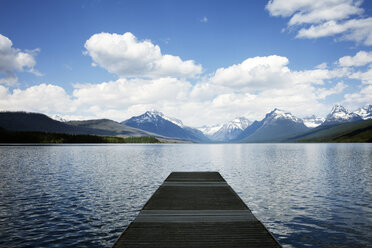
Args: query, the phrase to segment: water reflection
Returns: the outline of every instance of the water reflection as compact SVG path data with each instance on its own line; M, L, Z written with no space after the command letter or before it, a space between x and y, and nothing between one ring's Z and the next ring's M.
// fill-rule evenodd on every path
M0 246L22 247L27 246L48 247L52 246L67 247L87 246L102 247L109 247L126 227L135 217L143 205L171 171L203 171L210 170L219 171L248 205L254 213L273 233L285 247L356 247L367 246L372 243L372 165L372 146L368 144L256 144L206 145L194 144L174 145L161 145L33 146L24 146L0 147L0 240Z

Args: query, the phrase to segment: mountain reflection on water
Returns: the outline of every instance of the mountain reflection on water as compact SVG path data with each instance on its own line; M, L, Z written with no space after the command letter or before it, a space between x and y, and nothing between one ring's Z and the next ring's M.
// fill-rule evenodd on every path
M171 171L219 171L255 214L275 236L284 247L364 247L372 244L372 144L366 144L175 144L161 145L63 145L41 146L0 146L0 247L53 247L110 247L126 227L135 217L144 204Z

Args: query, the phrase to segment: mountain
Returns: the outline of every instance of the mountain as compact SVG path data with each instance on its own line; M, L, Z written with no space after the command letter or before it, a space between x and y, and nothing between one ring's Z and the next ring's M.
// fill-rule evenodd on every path
M227 142L235 139L251 124L253 123L244 117L238 117L233 120L225 124L221 127L215 132L208 136L212 141Z
M355 113L349 112L341 105L338 105L338 104L334 106L331 111L330 114L327 115L326 119L322 125L334 125L338 124L343 123L358 121L362 120L362 117Z
M325 118L319 117L315 117L317 116L313 115L309 117L306 117L302 118L303 121L306 127L307 126L309 128L314 128L322 124L325 120Z
M267 114L263 120L254 122L249 126L238 136L236 140L242 142L279 142L285 139L289 136L304 132L310 129L305 126L302 120L294 116L290 113L276 108L271 112Z
M206 136L210 138L210 136L211 136L219 130L223 125L221 124L215 124L217 125L205 126L199 127L198 130L200 131Z
M237 136L235 141L239 141L246 138L250 136L258 130L263 125L263 121L254 121L253 123L244 130L243 131L240 135Z
M372 119L372 105L366 105L362 108L360 108L354 112L354 113L358 115L364 120Z
M79 134L93 134L91 130L83 128L72 126L62 122L54 120L47 116L43 114L38 113L16 112L0 112L0 127L10 131L27 131L50 132L58 133Z
M68 124L72 126L88 129L94 132L94 134L100 135L123 136L150 136L154 137L163 138L158 135L151 133L138 129L124 125L120 123L107 119L95 119L97 120L74 121L69 121L65 123Z
M119 135L126 136L154 136L158 137L158 135L152 134L141 130L126 126L116 122L107 119L99 120L77 121L62 122L54 120L46 115L38 113L14 112L0 112L0 127L8 131L33 132L61 133L70 134L89 134L96 135L115 136Z
M372 119L354 122L350 122L332 125L322 125L316 128L310 130L304 133L289 138L286 142L372 142Z
M52 115L48 117L52 118L51 119L61 122L65 122L69 121L59 115Z
M160 112L156 111L148 111L141 115L133 117L120 123L125 125L143 130L165 136L173 138L189 140L197 142L207 142L208 140L201 131L190 127L184 126L182 122L179 120L166 116Z

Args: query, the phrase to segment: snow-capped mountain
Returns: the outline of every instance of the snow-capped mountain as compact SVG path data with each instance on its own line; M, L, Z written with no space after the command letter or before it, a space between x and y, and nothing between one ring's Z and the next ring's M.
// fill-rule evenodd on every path
M208 137L212 136L215 133L224 125L220 124L215 124L217 125L208 126L204 126L197 128L199 130L205 135Z
M244 117L238 117L233 120L226 124L225 124L228 130L234 129L238 129L243 130L247 128L252 122L246 118Z
M325 118L321 117L316 117L315 115L311 115L313 116L307 117L302 118L303 121L306 126L310 128L314 128L322 124L325 120Z
M229 141L233 140L245 130L252 122L247 119L248 118L242 117L238 117L233 120L225 124L218 130L210 136L210 139L216 141Z
M329 115L325 118L312 116L301 119L288 112L276 108L272 111L266 114L264 118L260 121L255 121L252 123L244 117L240 117L222 125L204 126L197 129L185 126L182 121L165 115L157 111L148 111L142 115L133 117L121 123L122 124L164 136L180 139L190 140L198 142L206 142L210 141L227 142L235 141L244 142L278 142L287 140L297 135L307 131L311 128L315 128L322 125L332 125L347 122L359 121L365 119L372 119L372 105L367 105L354 112L348 112L342 105L335 105Z
M264 124L269 123L280 119L283 120L288 120L297 123L303 123L303 121L299 118L292 115L291 113L287 112L284 111L277 108L276 107L273 111L267 114L266 115L264 119L263 118Z
M68 120L64 118L59 115L53 115L49 116L51 119L62 122L67 122Z
M342 105L337 104L337 105L334 106L331 111L330 114L328 114L325 121L322 125L331 125L349 122L357 121L362 120L362 117L355 113L347 111Z
M308 129L300 118L294 116L290 113L276 108L265 116L265 118L260 121L255 121L249 126L235 139L244 142L264 142L280 140L285 137L299 133L307 131Z
M181 120L171 117L166 116L162 113L158 111L154 110L150 110L152 111L147 111L147 112L149 117L155 119L159 116L166 120L167 120L173 123L178 126L183 127L184 127L184 126Z
M174 118L165 116L162 112L154 111L149 111L139 116L135 116L121 123L131 127L137 128L143 130L161 135L168 137L180 139L184 139L188 140L201 142L208 141L208 138L205 137L202 132L196 129L189 127L183 125L182 121L178 120Z
M372 105L370 105L368 104L361 108L360 108L353 112L358 115L364 120L372 119Z

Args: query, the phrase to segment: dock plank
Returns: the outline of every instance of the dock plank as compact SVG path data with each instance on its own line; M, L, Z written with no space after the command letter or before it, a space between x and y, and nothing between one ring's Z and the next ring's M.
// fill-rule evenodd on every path
M115 243L113 248L124 247L282 247L258 219L253 215L247 206L230 186L226 182L218 172L172 172L145 205L138 216L127 228Z

